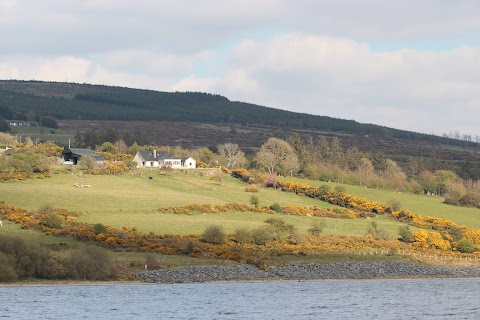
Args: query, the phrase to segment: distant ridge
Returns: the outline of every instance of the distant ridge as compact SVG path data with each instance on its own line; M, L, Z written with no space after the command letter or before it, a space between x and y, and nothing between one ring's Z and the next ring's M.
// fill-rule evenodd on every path
M154 121L177 121L250 124L294 128L311 128L330 131L372 136L390 139L409 139L456 144L460 141L443 137L389 128L372 124L363 124L355 121L281 110L248 103L231 101L220 95L196 92L165 92L100 85L35 81L0 80L0 106L21 117L27 118L49 116L59 119L86 120ZM477 145L472 142L467 145ZM462 140L461 145L467 144Z

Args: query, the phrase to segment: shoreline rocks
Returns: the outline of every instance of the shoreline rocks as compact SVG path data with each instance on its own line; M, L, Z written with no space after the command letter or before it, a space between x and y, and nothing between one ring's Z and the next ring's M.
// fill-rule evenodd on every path
M190 266L171 269L163 269L137 273L136 277L145 282L152 283L193 283L227 281L294 280L323 280L346 279L367 279L400 278L412 279L419 278L480 278L480 267L454 267L432 266L401 262L341 262L343 263L320 264L295 264L282 266L265 271L259 269L251 265L246 264L229 266Z

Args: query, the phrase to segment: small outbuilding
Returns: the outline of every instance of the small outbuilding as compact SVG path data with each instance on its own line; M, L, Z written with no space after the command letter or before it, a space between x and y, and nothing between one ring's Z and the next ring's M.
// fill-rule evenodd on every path
M193 158L191 157L181 158L181 164L182 168L196 168L196 160Z
M77 165L78 161L80 160L82 156L88 156L94 158L98 165L99 164L103 164L104 160L103 156L100 155L95 153L90 149L84 148L64 148L63 152L62 150L63 162L65 164L70 164Z

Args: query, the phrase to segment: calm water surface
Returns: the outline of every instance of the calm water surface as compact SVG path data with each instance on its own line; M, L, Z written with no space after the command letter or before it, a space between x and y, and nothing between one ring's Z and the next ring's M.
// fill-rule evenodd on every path
M182 319L471 319L480 320L480 279L463 279L459 280L365 280L302 282L279 282L134 285L51 286L0 287L0 319Z

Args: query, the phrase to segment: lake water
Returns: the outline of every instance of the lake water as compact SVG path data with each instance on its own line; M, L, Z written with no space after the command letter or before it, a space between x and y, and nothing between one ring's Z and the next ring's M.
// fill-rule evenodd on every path
M121 285L49 286L28 286L0 287L0 318L11 319L181 319L476 319L480 319L480 279L461 279L459 280L365 280L331 281L224 283L190 284Z

